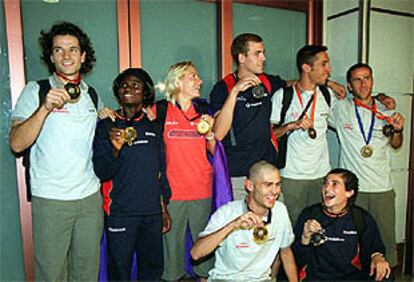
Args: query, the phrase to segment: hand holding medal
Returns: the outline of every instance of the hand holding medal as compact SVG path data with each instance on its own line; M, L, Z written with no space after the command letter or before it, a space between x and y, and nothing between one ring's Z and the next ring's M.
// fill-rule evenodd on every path
M124 144L128 144L128 146L132 146L137 137L137 132L134 127L129 126L123 129L117 128L112 128L109 135L111 143L115 150L120 151L122 147Z
M235 223L236 225L236 229L253 229L253 240L257 245L264 244L268 239L268 232L267 228L262 221L260 217L249 210L249 211L242 215L237 219Z
M211 126L208 121L204 118L202 117L198 123L197 126L197 131L200 135L204 135L211 130Z
M214 123L214 118L209 115L205 114L204 116L203 114L198 124L197 125L197 131L200 135L204 135L206 139L206 140L210 141L214 140L214 133L212 130Z
M310 242L313 246L317 247L321 245L327 241L327 237L325 234L325 230L319 222L315 219L308 219L304 224L304 226L301 240L303 245L308 245Z
M396 133L402 133L404 126L404 118L400 113L396 112L390 117L390 126L392 126L394 130L393 131L394 135Z
M79 99L81 93L80 84L81 78L79 73L75 79L70 79L69 77L62 73L56 70L56 74L64 83L65 81L64 88L69 95L71 99L67 102L72 103L76 103Z
M263 85L261 84L258 85L252 88L252 94L255 99L260 100L267 96L267 93Z
M74 83L69 82L64 85L64 89L66 90L69 95L71 99L70 101L77 101L78 97L79 98L81 91L79 85L78 85Z
M267 227L271 222L272 216L272 212L269 208L266 221L263 221L261 217L255 214L249 207L247 203L246 204L248 212L244 214L238 219L240 222L239 227L243 229L253 229L253 240L256 244L260 245L265 243L268 241L269 233Z
M133 144L133 143L137 137L137 133L134 127L130 126L131 127L127 127L121 131L121 135L125 143L129 145L127 146L132 146Z

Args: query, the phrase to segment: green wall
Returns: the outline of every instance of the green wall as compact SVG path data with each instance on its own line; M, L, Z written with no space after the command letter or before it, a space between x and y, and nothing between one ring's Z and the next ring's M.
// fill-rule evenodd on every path
M20 281L24 280L23 260L19 212L18 193L16 181L16 170L15 159L10 150L8 134L10 128L11 106L11 100L9 74L8 57L3 5L0 5L0 122L0 203L0 281Z
M205 1L192 0L170 1L161 1L141 0L141 23L143 68L149 71L155 83L162 81L171 65L180 61L191 60L196 66L203 80L202 91L202 96L207 98L214 84L217 80L217 57L216 4ZM157 92L157 98L161 98L163 94Z
M298 78L298 72L296 66L296 53L300 48L306 44L306 14L301 12L292 11L274 8L243 4L233 3L233 32L234 36L243 33L250 32L258 34L263 38L266 50L266 64L265 71L272 74L277 74L286 79L294 79Z

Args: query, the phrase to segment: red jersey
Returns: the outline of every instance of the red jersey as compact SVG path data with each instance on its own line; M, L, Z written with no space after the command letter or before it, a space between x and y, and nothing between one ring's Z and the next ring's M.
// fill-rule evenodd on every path
M185 112L170 103L168 103L163 135L166 159L166 174L171 187L172 195L171 200L198 200L212 197L213 169L207 157L207 142L204 136L200 135L197 131L196 127L202 116L196 111L193 105ZM153 110L156 110L154 106Z

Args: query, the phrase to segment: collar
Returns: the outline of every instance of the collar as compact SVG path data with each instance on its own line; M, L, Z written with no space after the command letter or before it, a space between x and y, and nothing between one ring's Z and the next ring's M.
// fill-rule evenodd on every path
M133 119L128 120L124 113L123 109L121 108L115 112L116 117L120 120L125 121L135 121L133 122L139 121L144 118L145 113L142 111L136 113L132 118Z

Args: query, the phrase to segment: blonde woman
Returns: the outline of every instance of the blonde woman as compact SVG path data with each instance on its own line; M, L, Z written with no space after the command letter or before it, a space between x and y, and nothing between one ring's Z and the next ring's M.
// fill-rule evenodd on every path
M203 230L207 223L211 208L213 177L213 169L208 159L208 152L213 154L216 143L212 129L214 120L210 115L206 114L206 102L199 99L202 81L193 62L178 62L170 67L165 79L165 100L157 102L156 110L157 118L161 121L164 141L167 167L167 177L171 187L172 195L168 208L172 223L171 231L164 235L164 270L162 280L173 281L178 280L186 276L185 255L186 227L190 228L193 241L197 239L198 234ZM211 259L193 266L193 270L198 277L205 278L212 267ZM206 132L199 133L197 127L200 122L206 122Z

